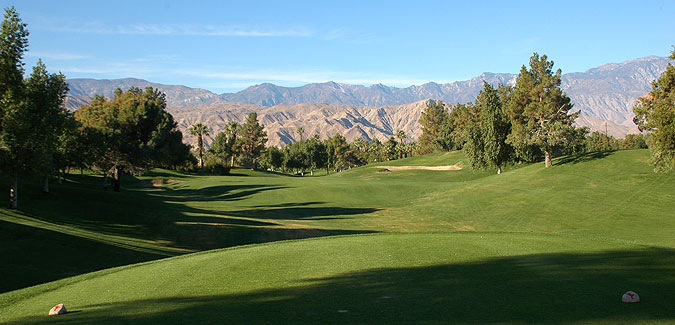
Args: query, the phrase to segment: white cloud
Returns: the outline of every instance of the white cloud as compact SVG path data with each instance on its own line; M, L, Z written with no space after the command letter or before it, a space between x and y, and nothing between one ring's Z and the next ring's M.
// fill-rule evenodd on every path
M141 24L119 25L107 25L95 22L90 22L80 25L73 25L53 26L49 29L56 31L74 33L108 34L119 35L170 35L193 36L211 36L234 37L309 37L313 34L310 30L304 27L274 28L257 28L234 26L210 25L186 24Z
M57 52L41 52L29 51L25 56L44 59L59 60L78 60L91 58L91 56L84 55L80 54L67 53Z
M323 38L326 40L334 40L344 38L346 35L347 34L345 30L341 28L337 28L329 31L326 34Z

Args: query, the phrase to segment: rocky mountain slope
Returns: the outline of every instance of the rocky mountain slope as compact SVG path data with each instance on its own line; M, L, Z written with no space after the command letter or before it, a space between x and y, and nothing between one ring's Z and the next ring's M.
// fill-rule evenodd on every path
M269 139L268 144L279 146L299 140L299 136L296 132L299 126L304 128L304 139L317 134L323 139L333 136L338 133L343 134L350 142L359 137L365 140L379 139L385 141L399 130L404 130L408 138L415 139L421 135L421 128L418 122L421 113L428 105L430 100L424 100L409 104L379 107L367 106L332 105L327 104L307 103L292 105L278 105L270 107L248 104L233 103L225 105L220 104L190 108L174 108L168 109L177 121L188 143L196 143L196 138L188 135L187 130L189 126L197 122L205 123L210 129L210 134L204 141L210 143L217 133L224 129L228 122L234 120L243 123L250 112L257 112L259 121L265 126Z
M379 84L370 86L340 84L333 82L310 84L300 87L284 87L271 84L256 85L236 93L216 94L206 90L181 86L157 84L138 79L97 80L91 79L68 79L71 90L67 103L68 108L74 109L86 103L96 94L111 96L115 88L127 89L133 86L143 88L150 86L160 89L166 94L169 110L179 122L184 135L188 126L200 120L212 128L213 136L230 120L243 121L247 113L256 111L268 131L271 144L282 144L297 140L294 130L303 126L307 135L318 134L324 138L340 132L352 141L356 137L386 139L401 128L412 138L417 138L421 132L417 120L428 99L441 100L450 104L472 102L482 87L483 80L493 84L502 83L515 84L516 74L506 74L484 73L469 80L443 84L431 83L403 88L392 87ZM671 61L666 58L652 56L619 63L606 64L582 73L563 74L562 86L574 103L574 111L581 111L577 124L602 132L607 129L610 134L619 137L638 131L632 121L632 106L637 98L646 94L651 88L651 82L659 76Z

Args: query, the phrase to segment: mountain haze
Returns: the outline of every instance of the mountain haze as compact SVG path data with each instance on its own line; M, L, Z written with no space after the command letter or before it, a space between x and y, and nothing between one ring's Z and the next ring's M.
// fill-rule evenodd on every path
M249 112L257 112L268 133L271 144L279 145L298 140L294 130L303 126L306 136L317 134L325 138L339 132L351 140L357 138L385 140L401 128L414 140L422 133L417 121L421 112L429 99L440 100L448 104L473 102L481 89L484 80L494 85L499 83L514 84L517 74L487 72L468 80L442 84L431 82L422 85L399 88L379 84L368 86L343 84L332 82L308 84L300 87L284 87L267 83L253 86L236 93L216 94L204 89L173 85L164 85L133 78L110 80L68 79L71 90L66 104L71 110L89 102L96 93L111 97L115 89L144 88L149 86L160 89L166 94L168 109L180 123L181 130L185 135L188 126L197 122L204 122L211 128L213 136L230 120L243 121ZM618 138L638 131L632 120L632 108L637 98L646 94L651 88L651 82L660 75L671 61L667 58L652 56L619 63L606 64L583 72L567 73L562 76L562 87L575 105L572 111L581 111L577 124L587 126L596 131L607 131Z

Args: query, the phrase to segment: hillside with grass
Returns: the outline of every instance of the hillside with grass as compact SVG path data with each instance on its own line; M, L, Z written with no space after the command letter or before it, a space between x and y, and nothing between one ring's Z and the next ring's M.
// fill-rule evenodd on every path
M155 170L144 177L123 179L123 192L104 191L99 176L74 174L49 194L39 193L39 182L24 184L23 208L18 211L0 209L0 252L13 263L0 264L3 281L0 296L0 323L39 323L49 320L66 323L173 322L221 323L226 322L412 322L601 323L614 322L672 323L675 319L673 292L675 288L675 219L671 208L675 197L675 173L653 173L646 149L578 155L554 160L553 168L544 169L542 164L509 166L502 175L466 168L444 171L410 169L383 171L384 166L468 166L467 158L460 152L437 153L356 168L340 173L305 178L236 168L230 176L212 176ZM634 306L620 303L621 295L630 289L639 292L644 301ZM75 313L47 319L46 310L61 302Z

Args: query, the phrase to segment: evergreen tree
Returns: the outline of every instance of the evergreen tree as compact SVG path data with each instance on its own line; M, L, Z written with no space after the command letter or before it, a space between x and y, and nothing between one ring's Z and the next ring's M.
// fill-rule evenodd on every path
M501 168L505 162L509 161L510 149L505 140L510 132L510 125L502 109L502 103L499 97L497 90L484 81L484 88L479 94L476 100L476 106L480 113L474 117L474 122L470 128L469 134L465 148L473 168L496 167L497 174L501 174Z
M597 152L604 151L615 150L619 149L619 141L615 138L613 136L609 136L603 133L595 131L586 137L586 145L585 152Z
M20 105L19 101L23 98L23 84L24 64L22 61L24 53L28 47L28 38L29 33L14 7L10 7L5 9L4 19L0 28L0 100L2 100L0 107L0 118L4 115L5 110L10 108L6 106Z
M537 148L545 155L545 165L548 169L552 164L552 155L554 147L565 142L565 135L570 133L574 119L578 116L578 113L567 115L572 106L570 99L560 88L561 80L561 72L560 68L553 74L553 61L548 61L547 56L534 53L530 60L530 70L523 65L519 74L506 109L512 124L512 131L508 138L508 142L516 148L516 153L527 159L532 153L532 146Z
M254 169L267 141L267 134L263 125L259 124L256 113L250 113L245 124L242 124L240 138L240 147L243 158L244 165Z
M651 162L657 171L675 169L675 67L668 63L668 66L659 79L652 82L652 89L646 96L639 98L637 103L633 108L635 115L634 121L640 130L650 132L650 140L648 143L651 153ZM669 57L675 60L675 48Z
M14 7L5 9L4 19L0 28L0 156L3 167L10 175L11 180L10 195L10 208L16 209L18 205L18 173L23 170L28 157L25 148L28 133L30 133L30 128L22 122L29 118L27 114L27 104L25 100L25 88L23 82L24 65L22 61L24 53L28 46L28 38L29 33Z
M448 151L449 150L457 150L462 149L468 139L470 131L474 122L474 116L478 116L478 108L470 102L465 104L458 104L453 107L448 116L448 118L442 130L440 140L442 140Z
M627 134L625 138L621 141L620 145L620 149L626 150L631 149L644 149L648 148L645 137L643 134Z
M49 192L49 178L57 168L55 160L59 137L65 127L66 121L69 115L63 106L68 90L64 74L49 74L41 60L39 60L29 78L25 80L27 118L21 122L24 126L28 126L23 150L31 151L32 158L29 167L44 178L43 192Z
M332 137L325 140L324 142L327 154L327 162L326 167L327 173L329 168L331 168L336 171L340 171L349 168L355 159L355 157L345 137L338 133Z
M222 163L226 162L230 158L231 154L231 149L228 143L228 137L226 132L219 132L215 137L213 141L209 147L208 151Z
M439 138L441 131L441 127L448 117L448 112L445 106L442 102L431 101L426 108L421 114L419 122L422 127L422 134L419 139L420 144L424 153L429 153L439 149L438 145L434 142Z

